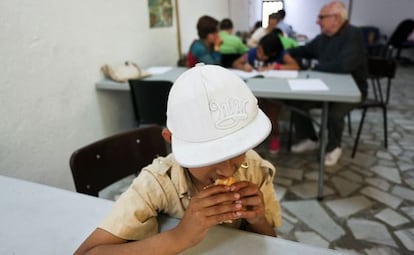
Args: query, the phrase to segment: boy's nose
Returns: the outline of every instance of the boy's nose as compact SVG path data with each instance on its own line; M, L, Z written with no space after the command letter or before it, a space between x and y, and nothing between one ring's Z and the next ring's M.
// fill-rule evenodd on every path
M230 160L226 160L218 165L216 171L218 175L226 177L229 177L233 175L235 170L233 165Z

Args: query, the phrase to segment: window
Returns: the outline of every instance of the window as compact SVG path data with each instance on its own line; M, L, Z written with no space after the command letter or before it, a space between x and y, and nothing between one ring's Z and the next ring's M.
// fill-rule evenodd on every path
M268 25L268 16L272 13L276 12L284 8L284 4L283 0L276 0L272 1L263 1L262 4L262 26L265 27Z

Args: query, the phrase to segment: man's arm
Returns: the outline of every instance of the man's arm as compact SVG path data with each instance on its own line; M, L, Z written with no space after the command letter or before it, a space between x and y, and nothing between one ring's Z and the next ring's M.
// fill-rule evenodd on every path
M316 55L317 50L317 46L320 39L320 36L317 36L316 38L306 44L305 45L289 49L288 48L288 52L293 58L297 59L298 58L312 59L317 58L317 53Z

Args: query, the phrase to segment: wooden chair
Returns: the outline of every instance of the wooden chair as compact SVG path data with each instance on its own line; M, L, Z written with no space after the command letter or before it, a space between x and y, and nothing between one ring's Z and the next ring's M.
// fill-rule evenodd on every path
M368 67L369 77L368 79L370 82L372 95L368 95L366 100L363 101L358 108L362 109L362 114L356 137L353 148L352 154L352 158L355 156L359 141L366 114L368 109L373 108L381 108L383 115L384 142L384 146L386 149L388 145L387 138L387 106L389 102L391 87L391 80L395 77L396 69L396 62L394 59L379 57L368 57Z
M70 166L77 192L86 194L98 197L99 191L113 183L123 178L133 174L137 175L141 169L152 162L158 155L163 156L167 155L166 144L161 135L162 127L154 125L141 127L125 132L114 135L95 142L77 150L70 156Z
M169 92L172 86L172 82L167 81L149 80L133 79L135 80L129 80L129 84L131 93L131 97L136 121L138 125L149 124L155 124L163 126L166 126L166 119L167 101Z

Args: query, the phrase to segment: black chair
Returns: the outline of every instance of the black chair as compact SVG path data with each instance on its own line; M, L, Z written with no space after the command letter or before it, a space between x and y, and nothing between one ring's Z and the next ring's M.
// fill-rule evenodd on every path
M159 155L164 157L167 153L166 144L161 135L162 127L154 125L141 127L125 132L114 135L95 142L77 150L70 156L70 166L75 185L76 191L82 193L98 197L99 192L106 187L123 178L133 174L137 175L142 168L151 163L154 158Z
M390 37L389 42L388 40L388 45L390 45L397 50L396 55L396 59L401 59L401 52L403 49L414 48L414 42L411 42L407 40L409 34L413 31L414 27L414 20L410 19L407 19L400 22Z
M172 85L172 82L167 81L149 80L135 79L131 79L129 83L134 111L136 121L138 126L144 124L155 124L163 126L166 126L166 117L167 103L168 95Z
M368 91L373 93L372 95L368 95L366 99L360 104L358 108L362 109L362 114L357 133L352 152L352 158L355 156L359 141L367 110L371 108L381 108L383 115L384 143L384 147L387 148L388 144L387 135L387 106L389 101L391 88L391 80L395 77L396 69L396 62L394 59L378 57L368 57L368 65L369 79L371 86L371 90Z

